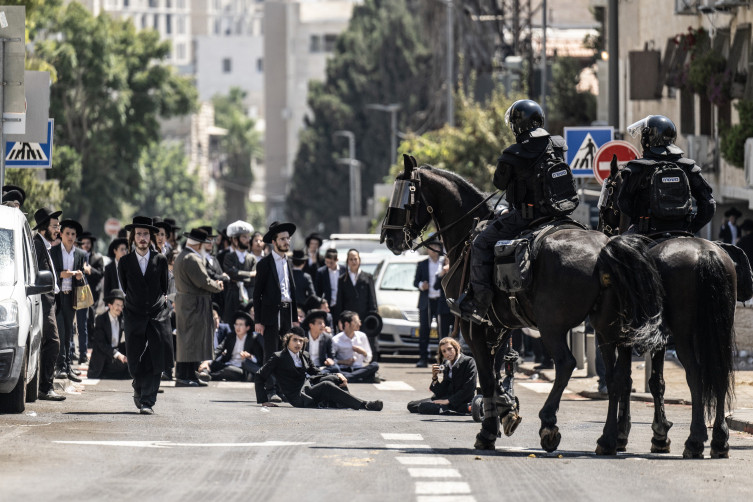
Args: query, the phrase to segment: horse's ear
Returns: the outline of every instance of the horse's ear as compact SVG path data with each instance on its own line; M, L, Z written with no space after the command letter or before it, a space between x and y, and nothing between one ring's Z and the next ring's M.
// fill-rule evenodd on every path
M418 165L415 157L411 155L410 154L410 158L412 162L414 168L418 167Z
M409 177L414 167L414 164L415 160L411 156L407 154L403 154L404 162L404 172L406 177Z
M617 157L614 153L613 155L610 164L610 177L614 177L618 174L619 170L618 166Z

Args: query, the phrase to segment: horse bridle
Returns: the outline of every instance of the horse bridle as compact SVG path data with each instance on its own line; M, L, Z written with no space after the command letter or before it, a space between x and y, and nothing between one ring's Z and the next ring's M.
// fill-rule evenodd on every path
M615 176L614 180L611 176L604 180L604 189L606 197L599 209L600 219L602 226L601 230L608 236L611 237L618 234L620 230L619 227L613 227L606 223L606 219L603 215L610 213L619 221L620 213L616 203L615 191L616 191L618 184Z

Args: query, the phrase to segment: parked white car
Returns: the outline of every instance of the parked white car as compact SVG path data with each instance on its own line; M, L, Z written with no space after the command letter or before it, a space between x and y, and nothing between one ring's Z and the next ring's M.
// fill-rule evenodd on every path
M26 402L34 402L38 397L40 348L42 337L42 307L40 294L52 291L55 282L51 272L38 270L36 257L30 228L23 214L18 209L0 205L0 412L20 413L24 411Z

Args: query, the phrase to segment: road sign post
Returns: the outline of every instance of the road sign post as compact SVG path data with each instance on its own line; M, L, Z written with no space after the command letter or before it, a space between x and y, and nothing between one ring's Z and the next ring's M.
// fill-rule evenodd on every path
M612 141L614 134L614 127L598 126L590 127L564 127L564 133L565 139L568 149L566 153L566 161L570 165L572 173L576 177L589 177L593 176L593 165L596 152L603 144Z
M596 153L593 168L593 174L600 185L610 174L610 166L613 155L617 156L618 165L622 166L627 162L641 157L640 153L630 142L619 140L615 140L604 144Z

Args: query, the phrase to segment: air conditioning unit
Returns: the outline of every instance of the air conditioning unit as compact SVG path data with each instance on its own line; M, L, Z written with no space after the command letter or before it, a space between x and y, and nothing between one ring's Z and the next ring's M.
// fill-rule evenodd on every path
M675 0L675 15L696 15L698 12L698 7L702 0Z
M745 6L749 5L749 0L712 0L713 5L715 10L725 12L734 9L738 7Z
M744 151L744 173L747 187L753 187L753 138L747 138L745 142Z

